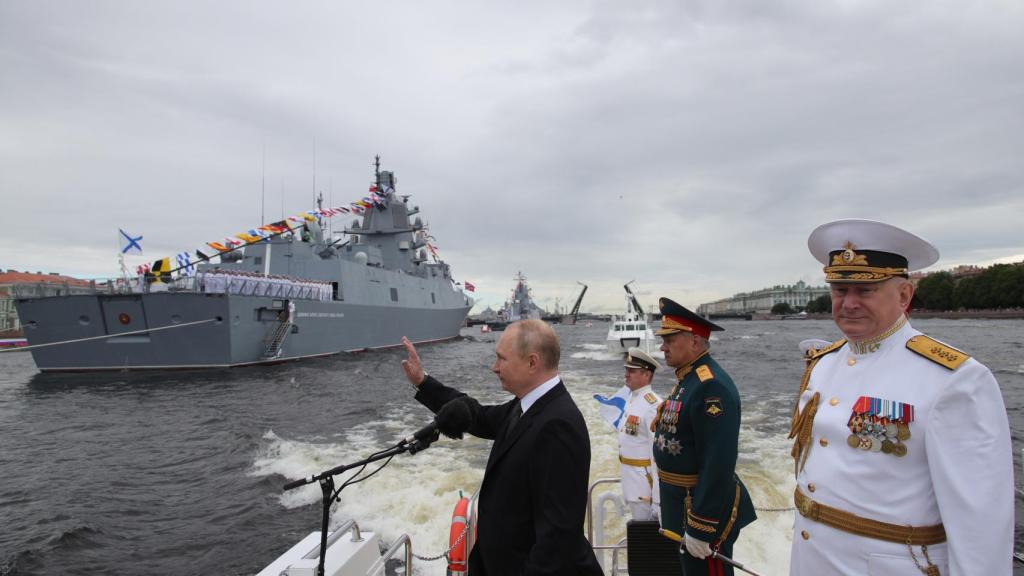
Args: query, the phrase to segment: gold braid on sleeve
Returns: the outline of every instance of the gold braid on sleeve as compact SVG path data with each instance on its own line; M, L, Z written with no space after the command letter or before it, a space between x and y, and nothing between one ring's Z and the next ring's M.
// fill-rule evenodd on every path
M794 458L795 474L797 476L806 462L811 446L811 434L813 426L813 420L816 413L821 393L816 392L801 411L799 405L800 399L808 386L811 374L821 356L808 360L802 379L796 405L794 409L790 432L788 438L795 439L791 454Z

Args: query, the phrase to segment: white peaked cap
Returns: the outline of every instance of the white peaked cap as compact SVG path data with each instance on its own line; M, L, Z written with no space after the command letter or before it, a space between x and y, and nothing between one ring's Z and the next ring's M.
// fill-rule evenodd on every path
M882 222L863 219L844 219L823 224L812 231L808 239L808 247L812 255L825 266L830 266L832 252L844 250L850 245L857 251L866 250L896 254L906 259L908 271L916 271L932 265L939 259L939 252L931 243L901 228Z

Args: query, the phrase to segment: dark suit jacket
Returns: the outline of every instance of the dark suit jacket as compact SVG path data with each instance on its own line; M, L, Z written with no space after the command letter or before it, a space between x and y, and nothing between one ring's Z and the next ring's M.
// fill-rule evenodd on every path
M514 400L499 405L483 406L471 398L467 401L475 417L470 433L481 438L494 440L479 495L477 540L469 558L469 573L478 576L533 574L570 575L603 575L594 553L583 532L590 467L590 442L583 416L560 381L556 386L536 401L511 430L507 430L508 418L518 401ZM435 413L448 401L466 395L427 376L415 398Z

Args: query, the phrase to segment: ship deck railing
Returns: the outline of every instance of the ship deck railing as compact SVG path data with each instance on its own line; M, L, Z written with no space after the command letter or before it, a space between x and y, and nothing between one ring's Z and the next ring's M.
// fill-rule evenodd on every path
M164 291L181 292L196 292L195 278L185 277L165 283L156 284L147 283L139 279L131 279L126 282L123 278L107 279L95 279L87 281L54 283L50 282L23 283L12 285L12 296L23 299L77 295L113 295L136 294Z
M204 284L193 276L183 276L172 280L157 282L148 282L139 277L127 280L122 278L110 279L97 279L72 283L41 282L16 284L11 287L11 293L14 298L25 299L77 295L124 295L166 292L179 293L226 293L235 295L258 296L297 300L310 300L329 301L333 299L332 289L329 283L310 281L306 283L268 283L255 279L249 279L246 284L233 285L225 284L216 287Z

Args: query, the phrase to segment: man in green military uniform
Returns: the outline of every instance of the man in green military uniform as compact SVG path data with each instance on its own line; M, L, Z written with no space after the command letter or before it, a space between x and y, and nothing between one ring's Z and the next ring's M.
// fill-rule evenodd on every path
M723 330L668 298L660 298L659 305L664 319L656 334L662 337L666 364L674 368L678 382L661 406L654 425L655 438L653 452L660 482L662 534L680 543L681 561L684 576L733 574L732 566L712 557L712 549L731 558L733 545L741 529L757 518L746 488L735 474L740 420L740 401L738 392L730 377L709 355L710 332Z

